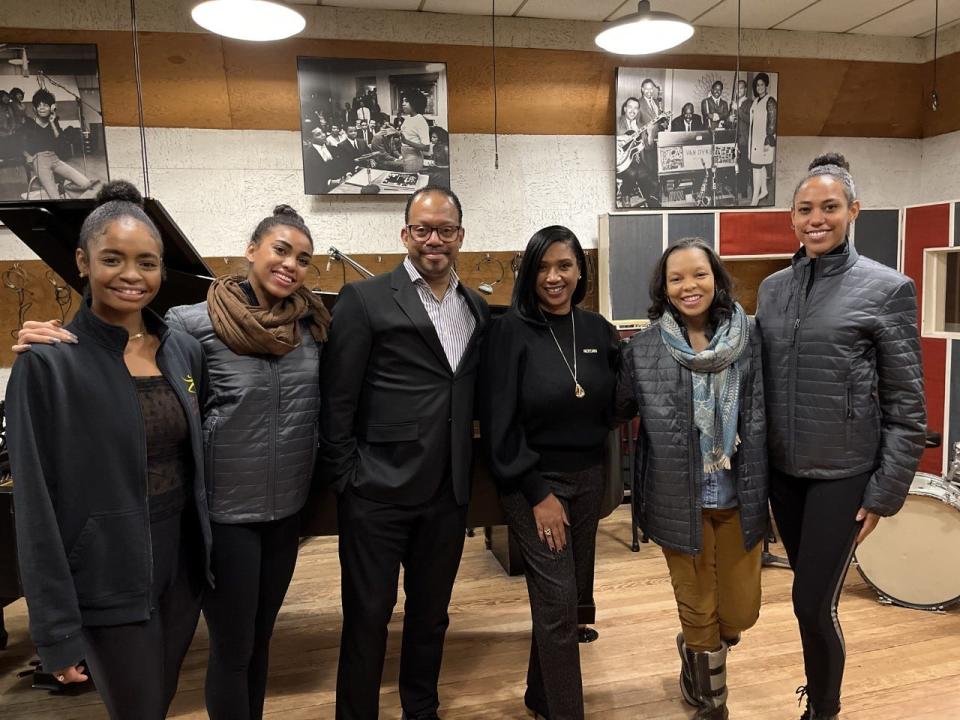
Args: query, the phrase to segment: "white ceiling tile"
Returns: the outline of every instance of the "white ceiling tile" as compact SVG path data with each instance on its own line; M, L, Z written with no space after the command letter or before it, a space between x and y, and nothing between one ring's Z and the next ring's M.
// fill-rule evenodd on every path
M651 9L655 11L668 12L679 16L689 21L704 13L719 2L719 0L651 0ZM635 0L629 0L609 18L615 20L636 12L638 4Z
M491 0L425 0L422 10L428 12L479 15L489 15L491 10ZM495 0L495 11L498 16L509 16L513 14L524 0Z
M934 26L934 0L913 0L907 4L853 29L853 33L864 34L902 36L918 36L932 30ZM939 23L941 27L960 18L960 0L939 0Z
M945 24L941 18L939 29L942 34L946 30L948 30L960 26L960 18L957 19L946 23ZM924 38L931 37L933 34L933 28L925 32L918 36Z
M741 26L745 28L764 29L770 28L797 12L809 6L813 0L742 0L741 7ZM725 0L720 4L714 7L696 19L696 25L701 26L724 27L737 27L737 0Z
M820 0L776 26L777 29L819 32L843 32L873 19L904 4L905 0L870 0L866 2L862 0Z
M778 28L782 30L816 32L842 32L909 37L927 37L933 32L933 0L741 0L741 26L756 29ZM494 0L497 15L589 21L615 20L636 11L637 0ZM433 12L469 15L489 15L491 0L285 0L299 6L320 5L374 10L378 9ZM737 0L651 0L652 10L671 12L700 26L735 27L737 20ZM940 0L940 29L954 26L960 19L960 0Z
M418 10L420 4L420 0L321 0L320 4L324 6L347 7L351 8L368 9L396 10L401 11L414 11Z
M518 12L518 17L531 17L578 20L602 21L621 5L622 0L591 0L587 3L583 0L529 0Z

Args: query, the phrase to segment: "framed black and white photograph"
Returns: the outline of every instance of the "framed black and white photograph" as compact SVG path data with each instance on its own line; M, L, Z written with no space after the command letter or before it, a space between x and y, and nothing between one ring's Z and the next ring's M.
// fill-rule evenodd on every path
M97 46L92 44L27 44L16 42L0 42L0 201L66 199L94 196L102 183L109 179L100 90Z
M372 194L407 195L428 184L450 185L450 159L447 117L447 85L446 64L441 62L299 57L298 64L304 182L305 193L311 195L340 194Z
M616 86L616 207L625 209L715 207L767 207L774 206L777 134L777 73L741 71L737 79L734 71L618 68Z

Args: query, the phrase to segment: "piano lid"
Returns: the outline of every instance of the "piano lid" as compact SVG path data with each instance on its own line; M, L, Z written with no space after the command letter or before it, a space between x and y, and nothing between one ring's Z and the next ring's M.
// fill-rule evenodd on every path
M85 218L97 206L94 199L74 200L44 200L0 202L0 220L75 290L82 293L82 283L76 266L75 255L80 228ZM207 289L213 278L213 273L160 202L152 198L144 198L144 210L157 226L164 245L164 263L167 274L160 291L150 306L161 315L171 306L201 302L206 298Z

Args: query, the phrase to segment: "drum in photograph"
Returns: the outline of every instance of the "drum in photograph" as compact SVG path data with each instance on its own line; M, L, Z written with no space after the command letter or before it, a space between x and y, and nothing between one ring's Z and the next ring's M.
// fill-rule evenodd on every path
M960 488L938 476L919 472L915 477L903 508L895 516L882 519L875 530L855 552L860 575L883 597L896 604L917 609L937 610L960 602Z

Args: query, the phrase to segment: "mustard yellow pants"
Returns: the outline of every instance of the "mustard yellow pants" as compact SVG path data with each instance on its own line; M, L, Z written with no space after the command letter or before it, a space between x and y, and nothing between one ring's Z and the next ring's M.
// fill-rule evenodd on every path
M702 512L703 536L702 551L695 556L663 548L675 594L684 640L691 650L703 653L720 649L721 639L730 640L757 622L761 600L761 583L760 578L762 543L758 543L748 552L744 547L738 508L724 510L706 509Z

